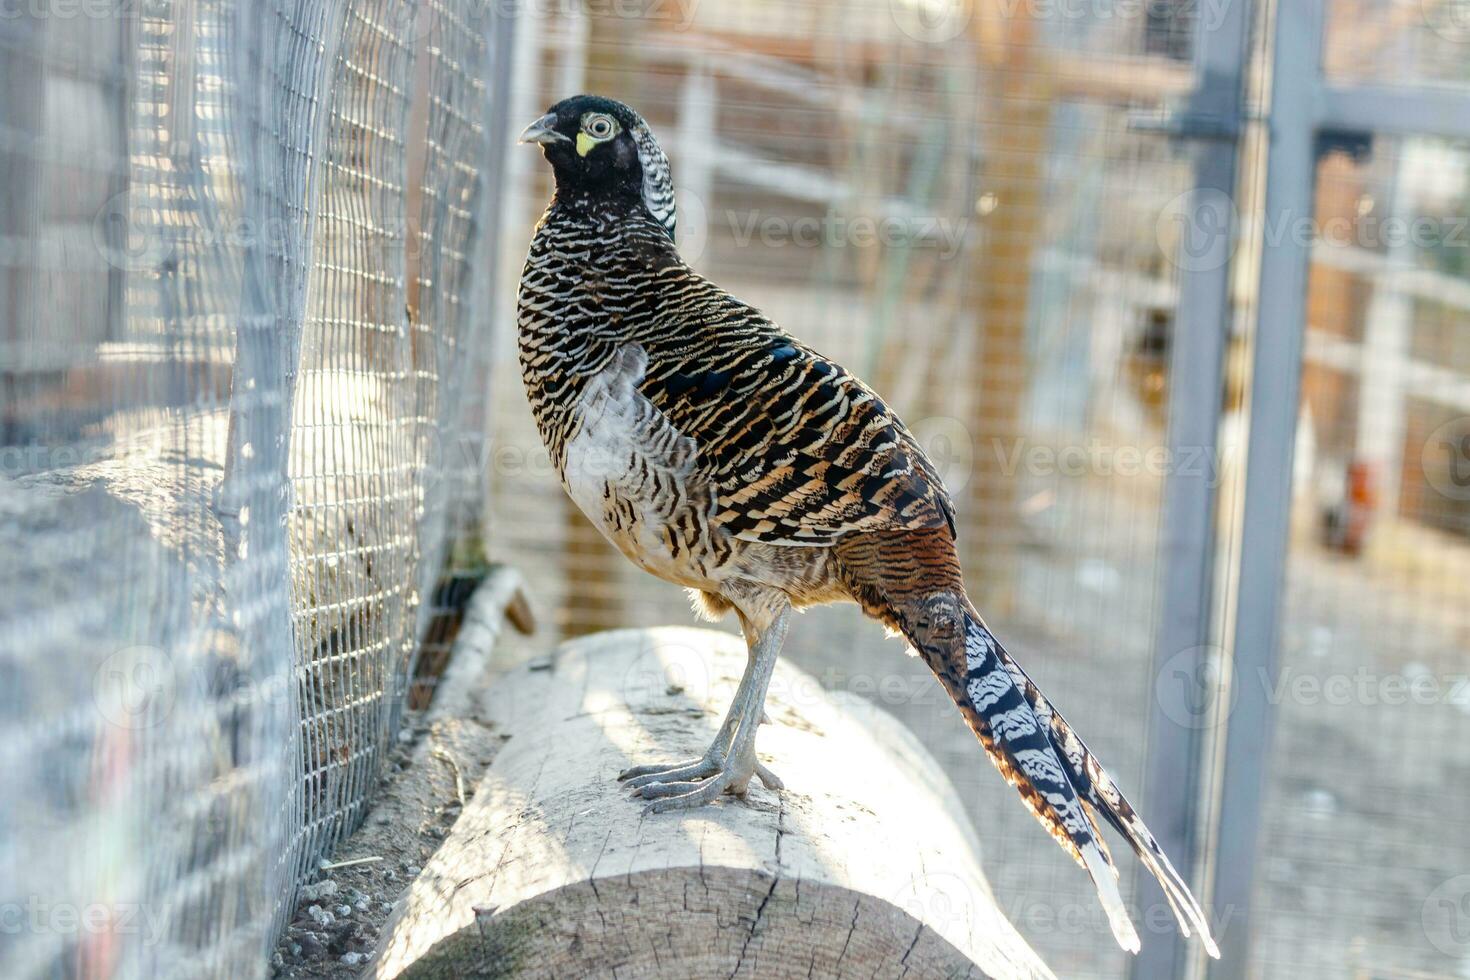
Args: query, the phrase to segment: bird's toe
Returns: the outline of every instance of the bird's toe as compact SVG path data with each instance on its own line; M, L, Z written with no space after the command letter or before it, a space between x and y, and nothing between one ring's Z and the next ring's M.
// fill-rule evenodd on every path
M651 776L658 777L666 774L677 773L700 766L707 760L703 757L670 763L648 764L631 767L620 772L617 778L619 782L626 782Z
M690 780L688 781L675 781L651 783L643 785L634 789L632 795L650 799L683 795L701 789L705 786L706 780Z
M729 785L729 778L715 777L699 783L678 784L674 783L643 787L638 792L646 794L652 791L661 795L644 809L645 814L665 812L673 810L696 808L710 803L723 793Z
M774 773L768 768L761 763L757 762L755 766L755 774L766 788L775 791L784 789L784 782Z
M671 783L681 783L714 775L719 771L719 766L710 760L697 760L691 763L629 778L624 784L635 791L643 787Z

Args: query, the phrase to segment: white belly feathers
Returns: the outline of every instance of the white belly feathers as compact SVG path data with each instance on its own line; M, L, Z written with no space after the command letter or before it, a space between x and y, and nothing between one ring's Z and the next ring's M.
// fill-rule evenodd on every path
M576 432L567 444L563 481L570 497L588 518L630 560L665 579L696 588L709 584L708 574L688 544L690 536L710 533L711 494L694 473L697 448L692 440L680 434L667 419L637 388L646 373L647 355L638 343L621 346L609 364L584 388Z

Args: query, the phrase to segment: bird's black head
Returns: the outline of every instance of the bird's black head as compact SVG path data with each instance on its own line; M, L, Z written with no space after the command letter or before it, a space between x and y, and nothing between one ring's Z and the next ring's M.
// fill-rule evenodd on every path
M539 144L554 171L559 194L592 198L625 196L642 200L654 217L664 225L672 238L675 222L673 189L668 160L641 116L629 106L614 100L592 95L578 95L559 102L521 134L520 141Z

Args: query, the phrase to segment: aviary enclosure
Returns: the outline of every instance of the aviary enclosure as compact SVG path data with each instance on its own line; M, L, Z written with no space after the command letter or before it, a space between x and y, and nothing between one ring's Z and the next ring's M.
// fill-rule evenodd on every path
M606 629L693 623L686 596L626 563L567 500L532 425L515 360L515 289L550 178L515 133L564 95L596 91L639 107L672 160L684 260L869 380L914 429L954 497L971 598L1129 792L1208 910L1224 957L1206 966L1126 859L1122 886L1144 938L1138 958L1117 949L1088 883L997 779L926 668L849 607L813 610L792 631L785 656L830 694L854 696L902 722L952 783L1000 911L1059 977L1456 977L1470 968L1470 290L1470 14L1460 0L738 0L267 0L31 0L0 8L0 635L0 973L6 977L349 976L374 966L375 906L397 900L460 809L357 903L320 886L371 828L393 825L392 787L431 715L470 597L507 566L522 576L541 629L497 642L496 661L534 665L559 641Z

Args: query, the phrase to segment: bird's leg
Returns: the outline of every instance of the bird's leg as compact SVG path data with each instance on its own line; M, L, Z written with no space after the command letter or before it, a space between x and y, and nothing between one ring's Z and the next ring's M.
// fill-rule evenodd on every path
M639 787L655 783L679 782L708 777L720 771L728 754L734 737L751 697L752 680L758 666L757 651L759 646L760 632L749 617L737 610L748 649L747 665L718 732L703 756L674 763L650 764L630 768L619 774L618 781L626 781L636 794ZM757 762L757 773L768 788L781 789L780 780Z
M755 651L750 631L742 614L741 619L749 650L747 665L721 725L713 741L702 757L671 763L646 764L629 768L619 774L618 781L626 781L632 789L654 782L700 778L711 775L718 770L728 750L740 719L740 708L746 696L756 664Z
M762 719L765 699L776 660L789 624L789 607L783 597L773 615L741 616L751 650L747 674L730 707L726 722L703 759L692 766L636 777L634 794L656 799L647 809L653 812L704 805L725 792L743 796L753 775L758 776L767 788L780 789L782 785L779 779L757 760L755 753L756 731ZM726 725L731 729L729 743L725 744Z

